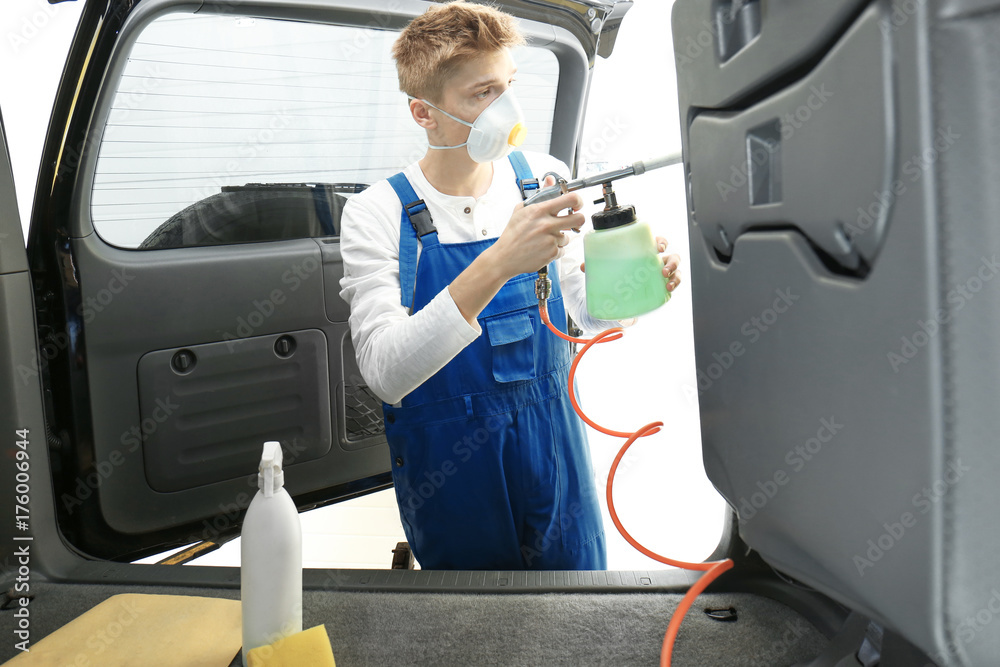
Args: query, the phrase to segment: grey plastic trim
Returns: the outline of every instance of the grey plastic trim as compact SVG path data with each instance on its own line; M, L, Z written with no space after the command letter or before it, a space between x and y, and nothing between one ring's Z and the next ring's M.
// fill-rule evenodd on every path
M357 361L356 353L349 330L345 330L340 342L340 358L342 373L340 380L336 386L335 399L337 410L336 418L339 429L338 440L340 447L345 450L351 451L383 444L387 445L381 401L375 397L370 404L353 406L357 412L365 408L370 410L367 421L360 425L371 433L366 437L349 432L347 409L349 398L348 394L352 391L360 391L358 387L366 387L364 399L372 398L374 394L368 395L367 384L361 374ZM353 404L361 400L360 396L353 396L351 402ZM357 415L354 419L363 420L366 415Z
M66 547L55 525L54 497L48 451L49 444L44 418L40 376L45 360L39 353L35 321L34 302L3 119L0 113L0 434L0 487L6 492L0 495L0 512L10 518L0 530L0 579L11 579L22 563L17 551L27 548L30 554L28 559L31 570L41 572L72 569L84 561ZM15 509L16 476L19 471L28 476L29 499L27 520L30 530L16 535L14 518L22 514ZM20 471L15 467L20 452L27 454L27 470ZM28 431L27 445L23 449L17 446L19 429Z
M49 446L42 409L42 396L38 368L45 361L39 358L35 329L31 286L28 271L0 276L0 427L3 437L0 441L0 486L5 492L0 498L0 509L10 518L0 530L0 579L13 574L19 565L15 551L26 546L30 553L29 563L32 571L42 573L71 570L84 561L65 545L56 526L52 477L48 453ZM15 464L17 453L15 431L26 428L29 432L27 448L29 469L30 502L28 520L30 531L15 536ZM30 542L14 541L25 536L32 537Z
M138 360L137 369L143 461L147 481L153 490L164 493L181 491L245 476L245 472L255 470L260 459L262 440L274 440L285 444L284 466L325 457L332 447L330 372L327 338L320 329L284 332L147 352ZM147 432L146 425L158 425ZM169 418L161 419L169 411Z
M0 529L0 579L10 581L21 564L16 552L26 546L30 552L30 569L37 572L66 571L78 566L84 561L64 544L56 526L52 478L48 452L49 443L44 419L40 369L46 361L39 355L33 295L2 114L0 112L0 434L0 490L0 512L10 518ZM29 532L15 535L15 500L18 447L16 434L18 430L28 430L27 456L29 481ZM32 537L31 542L13 539L26 537Z
M6 136L2 115L0 115L0 275L27 271L27 261L23 233L21 226L11 164L9 158Z
M307 569L303 570L303 585L306 590L327 590L339 592L435 592L501 594L524 593L575 593L592 592L625 593L648 592L652 593L683 592L696 582L701 573L681 570L623 571L541 571L379 570ZM223 588L239 588L239 568L232 567L122 564L104 561L90 561L55 579L75 583L160 584L169 584Z
M690 184L694 218L706 239L720 256L732 256L732 244L743 234L762 227L794 226L851 275L865 274L875 262L887 228L895 169L895 85L892 79L892 54L888 38L882 28L882 14L873 8L865 12L817 66L804 77L740 112L702 112L690 122L690 143L699 149L689 155L690 168L700 176ZM889 206L872 199L880 192L888 193Z
M7 143L6 130L2 114L0 112L0 276L26 272L28 267L12 170ZM32 314L29 307L23 314ZM24 307L23 301L20 306Z
M1000 475L997 352L1000 306L998 250L998 130L991 111L997 107L996 50L1000 28L1000 1L868 2L827 26L831 9L848 11L845 3L799 3L776 0L767 4L761 36L720 67L710 49L701 63L678 63L683 143L689 182L691 272L704 460L710 479L738 512L740 535L767 563L902 635L943 665L967 667L994 664L1000 651L1000 633L976 631L968 619L997 605L998 560L990 556L1000 544L995 513L1000 501ZM892 86L890 192L874 184L868 203L888 198L885 226L862 231L882 238L877 260L863 280L844 280L797 223L801 212L732 239L731 262L721 261L713 240L700 229L724 222L723 216L694 193L710 191L718 177L708 133L694 128L702 119L721 123L754 111L820 71L829 52L874 14L885 53L872 48L841 85L868 102L884 98ZM815 162L791 164L782 145L784 171L813 169L835 192L858 175L844 167L843 151L877 161L881 154L866 142L882 142L861 105L855 109L855 127L807 125L801 131L824 134L813 151ZM674 12L675 44L699 30L699 19L711 10L712 0L678 0ZM785 178L781 201L799 195ZM742 132L761 127L756 119L743 121ZM821 211L830 200L811 196ZM778 49L787 43L792 61Z
M672 26L685 25L683 33L675 32L674 49L678 75L678 86L681 108L727 108L824 52L827 42L835 37L857 12L869 4L869 0L824 0L820 2L803 2L799 0L766 0L761 2L760 33L722 63L717 36L722 32L716 22L720 1L702 2L675 2L672 11ZM724 0L732 6L743 4Z
M341 381L340 342L349 327L344 323L328 323L323 313L324 295L320 248L313 239L139 252L113 248L92 235L73 241L73 252L80 279L82 317L85 323L88 385L93 417L93 445L93 462L106 471L99 481L89 469L80 475L81 495L98 482L101 513L112 528L124 533L150 533L218 514L229 515L227 529L236 525L237 510L245 508L256 488L251 464L246 476L167 494L154 491L147 483L142 441L158 432L162 423L177 419L177 413L163 414L163 422L145 423L140 411L136 374L140 359L149 352L316 329L324 331L328 363L328 388ZM334 446L326 457L288 468L285 486L297 497L386 471L389 454L380 446L350 452ZM209 526L191 540L211 538L217 533ZM224 290L226 299L211 298L210 287ZM166 396L145 396L143 400L154 402Z
M314 240L319 246L322 257L326 316L330 322L345 323L349 321L350 311L350 305L340 297L340 278L343 274L343 263L339 237L337 238L319 238Z

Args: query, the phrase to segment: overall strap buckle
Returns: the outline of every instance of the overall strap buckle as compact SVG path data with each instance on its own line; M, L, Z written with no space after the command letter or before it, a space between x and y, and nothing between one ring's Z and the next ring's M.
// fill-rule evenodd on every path
M539 186L539 181L535 178L530 179L520 180L518 182L522 200L527 200L528 196L527 191L533 190L537 190Z
M403 205L412 226L416 232L418 237L422 237L428 234L436 231L429 211L425 203L421 198L408 204Z
M527 192L531 190L537 190L539 187L539 180L533 177L529 166L526 159L520 151L515 151L509 154L508 158L515 173L516 180L523 201L528 198Z
M402 171L387 179L397 195L403 209L403 213L409 221L419 238L436 231L431 215L424 201L418 198L416 192Z

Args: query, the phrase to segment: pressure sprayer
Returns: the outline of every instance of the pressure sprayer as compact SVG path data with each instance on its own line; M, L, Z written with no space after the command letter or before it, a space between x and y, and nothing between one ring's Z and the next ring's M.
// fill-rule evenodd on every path
M679 153L636 163L627 168L602 173L569 182L550 171L557 184L543 189L525 201L525 206L553 199L571 191L602 184L605 209L593 216L595 230L584 237L588 311L596 318L619 320L643 314L663 305L668 298L660 259L648 225L637 222L634 207L619 206L611 186L612 181L682 162ZM584 414L573 391L575 375L580 359L593 345L619 339L624 335L623 327L612 327L589 339L576 338L563 333L551 323L547 310L547 300L551 291L551 282L547 275L547 267L542 267L535 284L541 319L554 334L565 340L584 345L571 364L568 382L569 395L574 408L584 422L602 433L626 439L612 463L606 485L606 497L610 516L621 535L637 550L656 561L675 567L705 572L687 593L670 619L661 650L661 667L670 667L673 647L682 621L697 596L724 572L734 567L731 559L714 562L690 563L665 557L646 548L630 535L621 522L615 510L612 491L616 471L624 455L637 439L660 432L663 422L652 422L633 432L616 431L600 426ZM624 272L630 274L624 290L617 279Z
M604 202L605 208L591 217L594 229L584 237L587 311L596 319L621 320L645 314L663 305L670 298L661 274L662 267L649 224L637 220L634 206L620 206L611 185L612 181L682 162L679 153L650 160L636 162L628 167L568 182L553 171L545 175L554 177L555 185L543 189L525 201L525 206L550 200L568 192L598 185L603 186L603 197L594 203ZM548 298L552 286L544 266L536 282L536 295L541 302Z

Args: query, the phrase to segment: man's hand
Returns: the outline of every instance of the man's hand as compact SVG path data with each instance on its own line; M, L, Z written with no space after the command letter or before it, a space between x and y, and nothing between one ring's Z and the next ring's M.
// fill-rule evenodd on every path
M678 270L680 263L680 257L676 254L666 255L666 251L668 244L667 240L662 237L657 237L656 241L658 245L658 252L664 265L662 270L664 277L667 281L667 291L671 292L678 287L681 282L680 274Z
M535 272L560 256L568 240L562 231L580 227L585 221L583 214L578 212L582 207L582 199L578 193L568 193L555 199L526 207L522 203L515 207L510 220L501 235L492 246L482 252L448 287L453 300L468 323L472 325L478 316L507 280L522 273ZM554 184L554 179L548 176L543 187ZM569 215L557 215L565 209L573 209Z
M514 208L511 219L494 245L483 255L489 254L489 260L497 265L503 274L508 278L524 273L535 272L552 261L562 256L564 247L570 241L563 232L580 228L585 222L585 216L579 212L583 205L582 197L577 193L568 193L551 200L525 207L523 203ZM548 175L541 187L549 187L556 182ZM572 213L560 215L565 209L572 209Z
M678 287L681 282L680 274L678 270L680 262L680 257L676 254L666 255L665 252L669 242L663 237L656 237L657 249L664 266L662 270L664 278L667 282L667 288L668 292L672 292ZM585 271L585 263L580 265L581 271Z

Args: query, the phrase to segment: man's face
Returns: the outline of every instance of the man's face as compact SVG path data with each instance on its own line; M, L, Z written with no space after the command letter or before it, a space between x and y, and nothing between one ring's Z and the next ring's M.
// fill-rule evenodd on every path
M472 124L482 111L512 85L517 70L509 50L505 48L498 51L464 63L458 67L455 73L444 85L439 106L455 116ZM463 143L468 136L469 128L448 118L443 114L436 114L440 130L450 143Z

